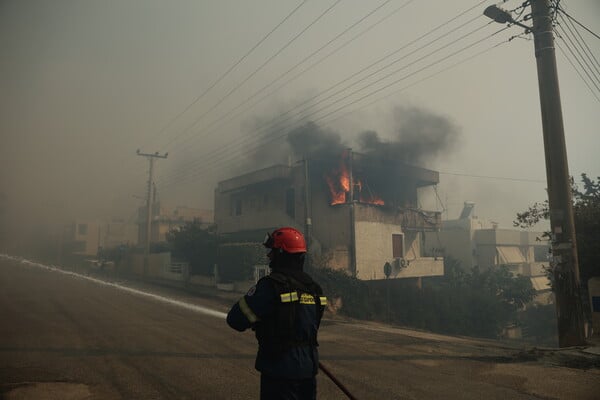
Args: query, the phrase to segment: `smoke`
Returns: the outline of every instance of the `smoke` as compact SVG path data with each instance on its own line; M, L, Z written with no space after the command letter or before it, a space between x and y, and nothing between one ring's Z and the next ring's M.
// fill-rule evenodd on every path
M320 128L315 122L309 122L293 130L288 134L287 139L289 145L292 151L295 156L308 156L312 158L328 158L341 153L345 147L342 142L340 134L332 130L327 130Z
M425 167L427 163L452 150L459 141L460 133L459 129L447 118L416 107L408 108L397 107L394 111L394 122L396 126L391 140L382 139L376 131L366 131L360 134L358 140L361 152L380 158L398 160L406 164Z
M380 159L388 159L410 165L425 167L434 160L451 152L460 140L460 129L446 117L418 107L397 107L393 110L392 127L385 136L371 129L359 133L354 146L342 140L342 134L332 129L326 129L311 121L298 126L287 133L275 125L262 131L261 140L264 144L248 150L247 157L250 165L245 165L245 169L263 167L277 163L287 163L290 157L296 160L306 157L317 159L337 158L347 148L352 147L357 152ZM256 117L244 124L243 131L256 131L258 127L268 125L268 121L276 121L277 118ZM351 137L348 133L344 137Z
M342 138L351 138L332 129L326 129L313 122L307 122L294 128L287 133L274 128L264 131L263 138L266 144L248 152L248 161L243 172L306 158L310 159L311 174L326 185L326 180L338 175L348 168L349 159L345 150L351 147L354 151L353 162L354 183L359 183L364 196L378 195L394 204L414 204L417 200L409 196L405 165L427 168L438 158L450 154L460 140L460 129L446 117L418 107L398 107L393 110L392 127L385 137L374 130L363 131L357 135L354 147ZM251 130L258 126L265 124L266 119L256 117L245 127Z

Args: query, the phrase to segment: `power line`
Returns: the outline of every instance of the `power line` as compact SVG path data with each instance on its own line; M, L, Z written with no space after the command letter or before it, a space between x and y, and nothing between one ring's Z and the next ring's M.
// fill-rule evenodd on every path
M442 175L447 175L463 177L476 178L487 179L500 180L520 182L535 183L540 183L544 184L547 183L546 180L534 179L518 178L508 177L494 176L480 175L461 173L453 173L449 172L437 171Z
M584 83L587 86L591 93L596 99L600 104L600 97L595 93L593 89L587 81L583 76L575 65L571 60L563 49L559 42L557 40L556 44L560 51L564 57L569 63L573 68L577 74Z
M291 81L295 79L338 51L342 48L346 46L351 42L355 40L359 37L363 35L390 17L395 14L413 1L414 0L409 0L398 7L390 13L369 26L369 27L353 37L334 50L318 60L318 61L314 63L277 88L261 98L239 113L238 113L233 117L236 117L245 112L275 92L280 89ZM216 123L230 115L234 111L244 104L240 104L232 110L222 116L217 120L208 125L207 128L213 127ZM379 8L387 3L387 1L381 5L354 24L349 28L344 31L340 34L335 37L337 38L341 36L351 28L355 26L366 18ZM455 19L476 7L478 5L488 0L483 0L476 5L458 15L458 16L447 22L449 22ZM249 100L259 94L258 91L244 102L245 103ZM434 31L446 24L443 24L432 31ZM333 39L327 43L329 43L336 39ZM143 175L143 171L139 175ZM327 44L321 47L324 48ZM313 54L318 52L319 50L313 53ZM231 121L224 121L229 123ZM431 30L428 34L432 32ZM296 64L298 65L302 63Z
M559 6L559 8L560 12L564 13L567 17L576 23L591 34L597 38L600 39L600 36L592 31L588 28L578 21L564 10L563 8Z
M287 131L292 128L293 124L287 127L281 129L286 133L269 138L265 141L259 142L261 138L256 141L254 147L249 149L245 148L235 153L229 153L227 158L222 157L215 159L210 163L204 162L198 166L202 168L196 168L197 173L191 175L181 174L166 182L166 185L170 185L181 182L181 181L202 176L209 172L209 167L223 163L239 157L249 153L261 146L273 141L283 138L287 136ZM417 73L430 66L435 65L448 58L459 53L460 52L454 52L454 53L434 62L423 68L404 77L404 79ZM499 46L508 41L504 41L469 58L455 64L451 67L454 67L464 62ZM467 49L489 37L487 37L464 47L462 51ZM358 101L354 101L336 110L337 111L356 103ZM382 90L378 89L368 95L362 97L361 100ZM492 36L509 28L505 27L489 36ZM448 69L447 67L446 69L430 76L427 78L430 78ZM393 83L386 86L388 87L403 79L399 79ZM310 115L300 120L303 120L312 115ZM320 109L315 112L321 111ZM318 119L324 118L324 116ZM331 115L332 113L326 114Z
M289 13L273 28L231 66L207 88L182 110L172 118L154 135L149 139L147 143L151 142L155 138L159 136L163 133L178 119L200 100L211 90L227 76L244 60L278 29L282 25L304 5L308 0L304 0ZM135 181L144 173L142 172L136 176Z
M510 39L502 41L493 46L476 53L471 56L444 68L436 72L414 82L397 90L395 90L388 94L364 105L359 108L349 111L327 122L325 125L338 120L356 111L367 107L378 102L427 80L439 75L442 73L454 68L457 66L469 61L502 45L507 43L514 38L511 37Z
M403 46L399 49L393 52L346 78L331 86L325 90L295 106L280 115L268 123L263 125L254 131L255 133L261 130L274 129L301 114L323 102L339 94L357 84L415 53L446 37L451 33L467 25L480 17L478 16L443 34L405 55L393 61L353 83L318 101L291 115L284 119L280 119L304 105L328 92L332 89L349 80L389 57L390 54L394 54L428 35L450 22L456 19L456 17L449 20L423 35ZM400 68L378 80L355 91L344 97L348 97L360 91L397 73L411 65L426 58L471 35L481 29L489 25L487 22L486 24L464 35L448 44L442 46L413 62ZM212 153L211 156L215 158L219 154ZM330 107L333 103L317 111L321 111L325 108ZM221 149L227 149L227 144ZM247 135L246 140L252 138ZM309 116L314 114L316 112L312 112Z
M392 0L387 0L344 30L319 48L269 83L247 98L242 102L206 126L201 132L205 132L205 136L211 133L211 128L221 126L220 122L225 120L233 113L272 86L282 78L301 65L356 26ZM279 90L341 49L376 26L414 1L415 0L409 0L375 23L337 48L285 82L274 90L266 94L246 108L232 117L228 122L252 108L263 100ZM200 136L199 134L196 139Z
M185 113L228 75L244 60L269 37L282 25L305 4L307 0L304 0L288 14L273 28L252 47L222 74L208 87L180 112L176 115L154 136L149 140L151 140L165 132L171 125L175 121Z
M331 112L326 115L313 120L314 121L318 121L340 110L349 106L386 88L418 73L425 69L437 64L458 53L465 50L502 31L503 31L509 28L505 27L488 36L462 48L462 49L435 61L426 66L395 81L362 97ZM277 129L286 132L290 130L301 121L305 120L319 112L320 112L327 108L340 102L349 96L349 95L344 98L302 117L298 122L294 122L289 125ZM264 143L260 143L259 146L264 144L287 136L287 132L269 139ZM252 137L246 137L243 141L239 142L236 147L243 146L247 139L252 139ZM218 154L213 153L215 161L213 164L224 160L218 158ZM203 166L205 163L196 164L196 168ZM230 150L229 146L223 148L220 150ZM259 136L256 143L262 139ZM262 134L263 138L266 138L266 135Z
M298 104L293 108L281 114L277 117L275 119L281 118L298 108L309 103L315 99L366 71L372 67L378 64L428 36L471 11L483 3L488 0L482 0L475 5L462 12L411 41L384 56L353 74L340 81L314 96ZM422 49L445 37L450 33L481 17L479 14L478 16L456 28L420 47L418 50ZM396 63L406 57L401 57L383 67L368 76L373 75ZM261 98L258 102L253 103L252 107L264 99L266 96ZM276 89L278 90L285 85L282 85ZM301 72L305 73L308 69ZM350 40L356 39L356 36ZM207 132L208 134L215 130ZM297 75L292 79L296 79ZM320 62L324 59L322 59L317 62ZM346 45L347 41L342 47ZM313 67L314 63L309 69ZM331 52L327 57L331 55ZM248 110L248 107L244 112ZM272 91L269 95L273 93Z
M587 43L571 20L565 18L560 15L561 20L568 21L566 24L572 34L574 30L577 35L576 39L579 44L582 48L584 52L587 56L596 71L600 73L600 63L591 50ZM572 26L573 30L570 30Z
M331 6L324 11L315 19L297 34L282 47L264 62L224 96L210 108L199 116L190 126L184 130L183 134L189 129L190 129L195 125L205 116L221 104L230 96L268 64L270 62L280 54L296 40L300 37L317 22L337 5L342 1L340 0L336 0ZM172 139L162 148L164 149L172 143L174 139Z
M569 25L565 23L564 25L567 27L568 32L564 29L562 24L557 25L563 34L568 40L575 50L579 56L581 60L587 68L588 74L592 76L597 80L594 82L600 82L600 79L597 74L597 71L594 71L580 50L581 49L587 55L585 51L584 47L575 36ZM560 18L564 21L564 18L560 14ZM589 55L587 58L589 59Z
M564 38L563 35L559 35L559 37L569 52L573 57L583 72L587 77L591 83L596 89L596 90L600 91L600 87L598 85L590 75L588 71L583 65L581 61L572 49ZM564 31L559 25L559 29L564 33ZM587 85L587 80L586 83Z

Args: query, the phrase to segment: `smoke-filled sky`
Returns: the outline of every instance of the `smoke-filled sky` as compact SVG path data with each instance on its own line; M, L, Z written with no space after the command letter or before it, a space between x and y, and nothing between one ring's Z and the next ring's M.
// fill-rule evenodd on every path
M319 140L360 150L379 149L441 172L437 198L432 189L422 206L445 211L444 217L457 218L464 201L475 201L478 215L509 227L517 211L546 198L545 170L537 76L533 43L521 28L492 23L481 13L492 1L331 0L325 1L156 1L152 0L76 1L5 0L0 2L0 128L2 136L0 175L9 219L20 224L111 216L132 218L145 193L148 162L135 151L168 153L168 158L155 161L155 180L160 200L169 205L212 208L215 182L275 160L289 159L286 134L312 121ZM572 175L600 176L600 64L600 40L560 13L557 56L570 170ZM559 2L566 12L596 34L600 34L600 3L596 0L571 0ZM508 1L500 5L522 19L531 11L517 9L523 1ZM593 54L587 58L585 48L575 51L579 42ZM578 66L577 53L586 60Z

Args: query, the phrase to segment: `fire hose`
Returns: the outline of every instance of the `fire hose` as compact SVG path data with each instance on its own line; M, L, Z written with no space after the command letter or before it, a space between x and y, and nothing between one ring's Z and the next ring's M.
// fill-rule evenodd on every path
M319 361L319 367L336 385L350 400L357 400L349 391L332 373Z

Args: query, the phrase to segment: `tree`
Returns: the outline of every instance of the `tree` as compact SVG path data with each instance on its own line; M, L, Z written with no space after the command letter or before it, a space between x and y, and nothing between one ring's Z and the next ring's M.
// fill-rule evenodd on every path
M166 237L172 251L174 257L182 259L188 262L190 266L191 273L208 276L213 275L213 267L216 261L217 245L217 239L214 226L204 228L199 220L186 223L186 224L167 233Z
M600 177L596 177L596 182L584 173L581 176L582 186L581 190L572 180L573 205L574 219L581 285L583 292L582 300L584 304L588 304L587 287L587 282L592 277L600 275ZM518 227L527 228L531 227L543 220L549 219L549 207L547 199L544 203L536 202L525 211L517 214L514 225ZM552 281L553 272L550 268L548 273ZM544 234L550 239L550 231ZM589 306L585 310L589 313Z
M417 313L421 315L421 327L444 333L480 336L493 338L498 336L507 325L517 321L517 311L534 298L535 292L528 278L521 276L514 276L505 265L482 270L476 266L469 271L463 269L457 261L449 257L444 259L445 275L424 286L421 298L415 306L419 309Z

